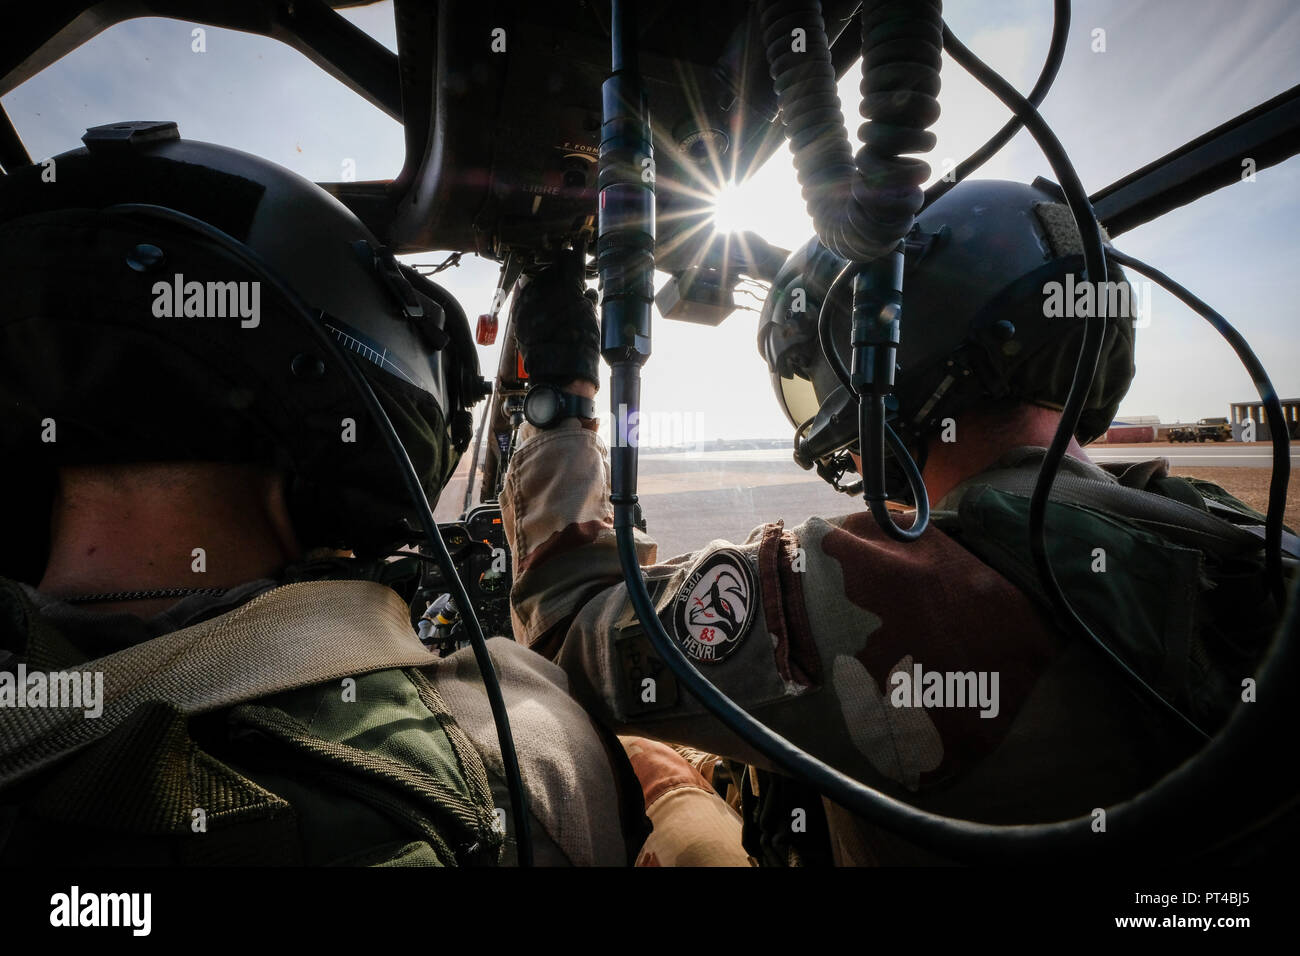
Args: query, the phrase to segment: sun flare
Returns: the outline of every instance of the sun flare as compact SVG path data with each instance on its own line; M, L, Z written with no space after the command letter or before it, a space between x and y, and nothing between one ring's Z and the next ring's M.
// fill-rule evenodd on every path
M714 229L720 233L729 233L742 231L753 218L752 211L746 208L752 197L745 196L745 191L733 181L723 185L715 196L713 222Z

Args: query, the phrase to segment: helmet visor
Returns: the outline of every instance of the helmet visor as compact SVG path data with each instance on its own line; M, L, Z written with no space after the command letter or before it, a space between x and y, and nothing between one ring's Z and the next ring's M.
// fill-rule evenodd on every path
M798 427L815 416L820 405L812 382L801 377L785 377L773 375L776 394L783 410L793 426Z

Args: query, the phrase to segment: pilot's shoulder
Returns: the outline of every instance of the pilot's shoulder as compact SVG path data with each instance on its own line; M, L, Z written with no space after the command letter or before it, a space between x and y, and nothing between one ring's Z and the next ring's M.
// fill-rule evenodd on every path
M533 818L567 861L577 865L624 865L627 853L620 824L620 806L611 758L591 717L570 694L569 678L561 668L534 651L508 638L493 638L486 642L499 678ZM506 795L500 746L493 717L473 650L466 647L424 668L457 723L483 758L494 792L505 806Z

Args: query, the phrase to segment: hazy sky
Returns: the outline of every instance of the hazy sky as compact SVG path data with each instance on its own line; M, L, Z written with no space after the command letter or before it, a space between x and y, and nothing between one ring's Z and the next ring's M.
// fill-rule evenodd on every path
M349 159L359 180L393 177L403 164L401 127L290 49L260 37L207 28L205 53L193 52L192 24L144 18L108 30L2 100L33 156L40 159L77 146L85 127L126 119L175 119L185 136L254 152L317 181L339 180ZM1300 82L1300 6L1286 0L1148 0L1093 0L1077 4L1067 57L1043 111L1092 192L1252 106ZM1300 217L1300 161L1293 159L1120 237L1117 246L1160 267L1224 313L1251 340L1284 397L1300 397L1300 273L1296 261L1295 224ZM718 330L659 320L643 393L646 408L683 414L698 438L789 435L755 346L755 314L738 311ZM1138 377L1120 414L1155 414L1167 420L1226 414L1228 402L1253 398L1253 386L1231 352L1202 320L1157 289L1150 326L1138 331ZM1031 88L1050 37L1051 3L1046 0L949 0L944 13L956 35L1024 92ZM777 244L793 249L812 235L787 152L782 150L726 205L731 226L757 231ZM937 149L929 156L938 176L945 158L961 160L1005 120L1005 108L946 57ZM438 276L472 318L487 308L498 265L466 256L461 267ZM1029 137L1022 133L977 175L1026 181L1052 173ZM392 49L395 45L390 4L345 14ZM841 88L842 101L856 101L857 70ZM1092 52L1094 28L1106 30L1106 52ZM485 372L495 367L495 348L481 354ZM415 260L441 260L435 251Z

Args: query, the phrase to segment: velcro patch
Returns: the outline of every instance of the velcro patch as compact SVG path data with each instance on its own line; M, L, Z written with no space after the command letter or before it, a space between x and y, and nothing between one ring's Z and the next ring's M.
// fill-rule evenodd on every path
M721 548L709 554L687 577L673 600L671 614L674 636L685 654L694 661L704 663L720 663L736 651L752 626L758 600L755 576L749 562L742 553L732 548Z

